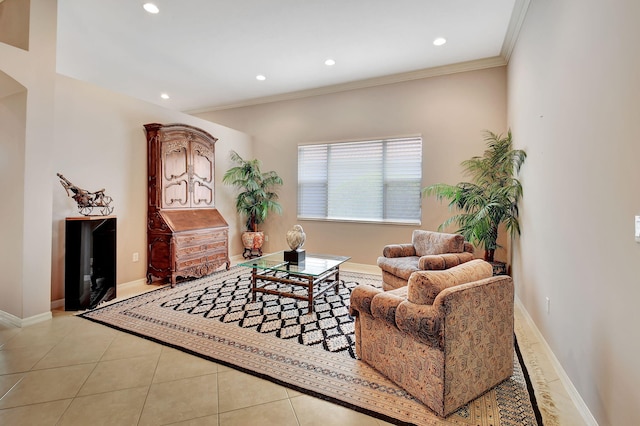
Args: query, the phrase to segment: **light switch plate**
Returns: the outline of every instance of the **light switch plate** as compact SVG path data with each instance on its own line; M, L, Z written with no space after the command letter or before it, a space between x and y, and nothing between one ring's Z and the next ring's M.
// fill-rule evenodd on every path
M640 216L636 215L635 218L635 241L639 243L640 243Z

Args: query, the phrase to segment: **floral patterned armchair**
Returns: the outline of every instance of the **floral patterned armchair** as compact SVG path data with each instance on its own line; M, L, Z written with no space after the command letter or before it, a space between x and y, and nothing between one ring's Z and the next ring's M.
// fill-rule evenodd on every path
M446 270L413 272L407 286L386 292L368 285L358 285L352 292L350 310L355 319L356 352L359 358L372 366L441 416L446 416L511 376L513 371L514 341L513 311L515 290L510 276L492 276L492 265L482 259L476 259Z
M474 250L473 245L465 241L462 235L419 230L413 230L412 243L393 244L383 247L383 255L376 260L382 271L384 291L406 286L410 276L413 272L421 270L443 270L474 259Z

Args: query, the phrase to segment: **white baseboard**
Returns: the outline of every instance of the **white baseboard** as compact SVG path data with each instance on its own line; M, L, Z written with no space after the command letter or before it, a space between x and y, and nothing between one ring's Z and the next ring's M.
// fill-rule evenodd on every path
M124 283L117 285L117 289L125 289L129 287L143 285L141 284L146 284L146 278L142 278L140 279Z
M20 318L16 316L0 310L0 321L7 323L10 325L21 328L27 326L53 319L52 318L52 314L50 311L30 317L26 318Z
M571 399L574 405L582 417L586 426L598 426L598 424L584 401L555 355L518 297L516 297L515 301L522 313L527 326L535 336L540 344L540 348L543 353L550 361L564 388Z
M341 266L341 270L364 273L381 276L382 270L376 265L364 264L347 261Z

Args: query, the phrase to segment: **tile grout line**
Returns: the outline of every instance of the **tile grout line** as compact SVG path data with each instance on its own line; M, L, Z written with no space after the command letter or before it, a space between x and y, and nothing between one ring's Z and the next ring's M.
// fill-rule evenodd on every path
M136 424L140 425L145 408L147 404L152 387L154 383L154 379L158 370L158 365L159 367L161 357L165 347L161 347L160 353L158 355L152 377L150 382L147 387L147 391L139 413L138 418Z

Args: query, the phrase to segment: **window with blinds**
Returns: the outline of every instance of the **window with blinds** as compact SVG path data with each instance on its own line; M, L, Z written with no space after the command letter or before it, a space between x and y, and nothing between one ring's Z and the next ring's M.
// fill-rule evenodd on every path
M298 219L332 220L420 224L421 214L422 141L419 137L388 139L351 142L298 145Z

